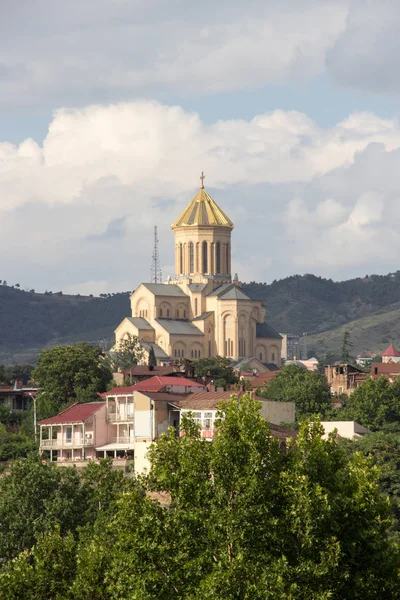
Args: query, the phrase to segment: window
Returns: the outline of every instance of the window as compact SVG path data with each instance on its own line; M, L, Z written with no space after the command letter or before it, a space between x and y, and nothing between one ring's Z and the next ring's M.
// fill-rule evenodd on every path
M195 302L195 316L197 316L198 312L198 300L196 297Z
M182 243L180 243L179 248L179 258L180 270L180 274L183 274L183 247Z
M226 272L228 275L230 271L229 266L229 259L230 247L228 243L226 246Z
M216 245L216 273L219 274L221 273L221 253L220 242L217 242Z
M211 342L209 339L208 346L208 353L210 357L211 355Z
M163 311L160 307L159 313L159 317L162 318L163 314Z
M208 264L207 247L207 243L205 240L202 244L202 270L204 274L208 273Z
M171 310L167 309L166 314L167 318L171 317L170 316L170 311Z
M176 313L176 318L179 318L179 311L177 308Z
M72 427L70 426L69 425L66 429L66 439L67 441L71 441L72 439Z
M260 351L259 357L259 359L262 363L263 359L263 356L261 352Z
M275 353L272 353L272 362L275 362Z
M186 310L184 310L183 313L183 318L186 318Z
M191 241L189 244L189 269L190 273L194 273L194 245Z

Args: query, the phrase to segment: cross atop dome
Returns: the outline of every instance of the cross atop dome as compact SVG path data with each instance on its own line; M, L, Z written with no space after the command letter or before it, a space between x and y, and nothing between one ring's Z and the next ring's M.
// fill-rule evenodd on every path
M203 170L200 177L201 183L201 189L204 189L204 182L205 176Z

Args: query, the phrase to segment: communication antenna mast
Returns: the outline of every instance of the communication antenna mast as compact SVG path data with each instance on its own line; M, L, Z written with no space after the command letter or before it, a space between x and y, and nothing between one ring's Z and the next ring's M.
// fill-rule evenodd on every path
M158 249L158 245L157 226L154 226L154 245L151 264L151 283L162 283L162 274L161 269Z

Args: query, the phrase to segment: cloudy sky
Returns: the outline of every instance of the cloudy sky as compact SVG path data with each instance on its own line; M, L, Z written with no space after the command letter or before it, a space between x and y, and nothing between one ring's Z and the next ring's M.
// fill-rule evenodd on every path
M312 273L337 279L398 270L400 249L400 67L400 12L391 0L204 0L200 3L177 0L17 0L3 4L0 25L0 280L39 290L91 293L128 290L149 279L153 226L158 225L163 276L173 275L173 241L170 224L197 191L200 172L205 170L207 189L235 223L232 266L242 280L270 281L296 273Z

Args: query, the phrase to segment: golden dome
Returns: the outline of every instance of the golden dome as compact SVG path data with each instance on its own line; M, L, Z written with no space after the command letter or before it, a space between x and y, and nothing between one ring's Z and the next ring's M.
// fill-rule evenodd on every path
M189 204L171 226L173 230L175 227L198 226L214 226L227 227L232 229L234 226L232 222L205 190L203 185ZM202 182L205 176L202 173Z

